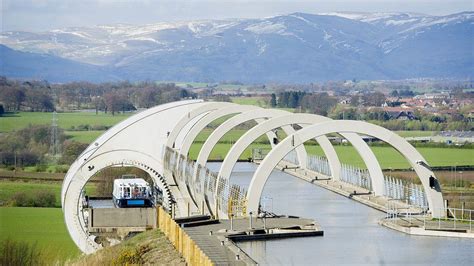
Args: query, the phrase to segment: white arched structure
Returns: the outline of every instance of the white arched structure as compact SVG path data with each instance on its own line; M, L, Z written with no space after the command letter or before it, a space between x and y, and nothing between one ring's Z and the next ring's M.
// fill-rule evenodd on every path
M241 113L227 120L216 128L207 139L203 145L197 157L196 163L200 165L205 166L211 153L211 152L221 138L227 133L237 126L243 123L253 120L258 120L263 122L267 119L290 114L288 111L273 109L260 109L262 110L255 111L253 110ZM303 146L296 149L298 157L299 165L302 168L306 168L306 160L307 156L306 152ZM288 125L281 127L287 135L294 133L296 131L289 125ZM330 148L333 148L330 142ZM196 176L196 169L194 176ZM272 140L269 141L272 143Z
M236 104L225 102L200 102L195 108L184 114L180 118L168 135L166 146L174 149L179 150L183 144L184 139L193 126L205 116L211 112L228 107L233 106L237 106ZM180 181L175 179L172 172L165 172L166 176L168 176L174 180L174 184L178 186L173 188L179 190L181 197L186 201L186 205L189 209L185 210L188 213L198 212L198 204L191 195L189 189L186 188L186 184Z
M303 129L286 138L273 149L265 158L259 166L253 176L247 195L247 213L258 213L260 198L265 184L272 171L275 167L285 156L289 152L306 141L315 137L333 133L356 133L363 134L375 137L389 144L403 155L408 161L419 177L424 188L427 198L432 217L439 218L443 216L443 197L437 181L434 188L430 188L430 178L435 178L434 173L428 168L428 164L419 152L403 138L385 128L361 121L332 121L310 126Z
M254 120L262 123L268 118L276 117L290 114L289 112L281 110L271 109L259 109L258 111L254 110L243 112L230 118L217 127L210 135L202 146L197 158L193 174L193 179L196 180L199 166L205 166L211 152L220 139L228 132L237 126L243 123ZM301 169L306 167L307 155L303 145L296 150ZM282 127L284 131L287 135L294 133L295 131L293 127L289 125ZM209 210L215 210L215 202L204 201L209 204ZM326 142L322 141L327 145L325 147L333 148L330 142L324 137ZM204 200L203 195L197 195L197 200L202 202ZM274 144L271 138L277 136L269 136L269 140L272 145ZM217 193L217 187L219 183L217 181L215 190ZM268 131L264 133L269 133L273 134L273 132ZM200 190L203 191L204 187Z
M176 144L175 142L174 148L183 156L187 157L192 144L200 132L207 126L216 119L224 117L229 115L242 113L251 110L255 111L258 110L265 110L261 108L256 106L239 105L235 104L230 104L218 109L213 110L203 115L193 123L191 122L192 126L186 131L184 131L184 136L183 140L181 144ZM204 199L204 195L191 195L190 188L187 187L187 185L181 182L176 182L180 188L182 194L190 195L190 198L194 201L194 206L200 206ZM267 135L270 141L275 137L276 137L273 132L269 132ZM178 169L178 171L182 171L182 169Z
M94 174L108 167L121 165L137 167L147 172L153 179L156 185L160 186L168 198L176 200L177 216L184 216L193 197L203 197L203 195L191 195L186 185L180 184L165 169L164 159L166 147L173 147L182 155L187 155L192 143L201 130L217 118L232 114L238 114L217 128L208 139L199 155L198 162L205 164L210 152L220 138L236 124L253 119L259 124L250 129L232 146L220 170L219 178L229 178L235 163L245 148L261 135L267 134L271 143L275 135L272 130L282 127L286 128L288 136L267 155L253 177L248 194L248 211L256 211L264 184L275 165L291 150L298 149L301 163L306 162L306 154L303 147L297 148L307 140L317 138L321 146L325 145L324 138L325 134L338 133L345 137L359 152L369 170L375 194L380 195L383 190L383 178L378 162L370 149L357 134L373 136L387 142L405 156L420 177L425 190L433 217L440 217L443 204L442 196L438 184L435 189L429 188L429 177L435 175L426 166L425 160L413 147L402 138L387 130L368 123L353 121L339 121L325 122L328 118L307 114L290 114L280 111L263 109L258 107L237 105L230 103L214 103L197 100L189 100L160 105L136 114L114 126L94 141L77 159L70 167L62 185L61 198L65 222L71 237L77 246L85 253L92 253L100 247L88 233L82 211L82 193L85 185ZM325 152L331 165L331 171L335 179L339 178L340 164L334 149L327 140ZM292 124L311 125L293 133Z
M194 124L204 115L212 111L222 108L230 106L235 104L225 102L201 102L199 106L191 110L187 113L182 116L175 126L170 132L166 145L173 148L176 146L182 146L182 140L187 133Z
M180 117L198 106L203 101L197 100L189 100L164 104L141 112L121 122L103 134L86 149L70 167L63 182L61 194L61 199L66 226L72 239L83 253L92 253L100 247L94 241L93 237L87 234L84 218L82 214L81 193L88 180L97 172L112 165L132 165L148 172L157 185L165 183L172 185L174 181L168 176L163 176L163 154L168 134L174 127L176 122L175 117ZM173 196L178 201L178 208L182 213L186 210L180 199L180 191L170 186ZM160 179L160 175L164 177L164 182Z
M272 118L250 129L231 147L224 160L219 171L218 178L229 179L236 162L245 149L262 134L280 127L293 124L308 125L316 124L331 121L329 118L317 115L300 113ZM364 142L360 136L354 133L348 133L342 132L341 135L351 143L357 151L367 166L375 195L383 195L384 189L384 179L382 171L377 159L368 145ZM341 165L334 149L331 144L324 135L316 137L322 148L328 160L333 178L339 180ZM330 147L324 146L328 143Z

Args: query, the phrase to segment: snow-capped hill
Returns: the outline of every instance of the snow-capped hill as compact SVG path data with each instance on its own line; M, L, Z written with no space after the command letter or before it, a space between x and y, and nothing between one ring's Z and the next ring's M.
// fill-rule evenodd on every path
M16 50L49 55L83 63L106 67L113 75L128 79L197 80L238 80L250 82L272 81L301 82L335 79L374 79L407 78L423 76L444 77L471 77L474 72L472 49L474 12L467 12L445 16L432 16L410 13L368 13L341 12L320 14L295 13L260 19L199 20L170 23L165 22L142 25L119 24L90 27L74 27L41 32L1 32L0 43ZM22 54L23 59L30 54Z
M269 21L264 21L259 23L253 24L244 29L246 30L253 33L258 34L284 34L286 29L286 26L282 23L273 23Z
M405 32L411 31L414 30L421 28L435 26L440 26L445 27L454 24L458 24L467 22L471 22L471 25L474 21L474 12L463 12L465 13L461 13L447 16L438 17L434 17L424 18L414 24L409 28L404 31Z
M347 19L356 20L369 23L377 23L381 21L392 21L392 22L418 18L422 17L426 17L427 15L417 13L397 12L378 12L374 13L362 12L331 12L329 13L319 13L319 15L334 16L342 17Z

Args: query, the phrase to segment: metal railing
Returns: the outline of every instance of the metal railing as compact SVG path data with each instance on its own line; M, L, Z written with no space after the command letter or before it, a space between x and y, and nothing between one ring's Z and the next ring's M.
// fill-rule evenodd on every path
M177 180L178 181L184 183L188 188L192 197L196 198L198 195L202 197L208 202L216 203L219 210L230 216L232 213L235 217L246 216L246 209L247 205L246 200L247 190L235 184L230 184L228 179L218 179L217 173L214 173L204 166L197 164L193 161L169 147L165 147L164 162L165 169L170 171ZM196 178L194 180L194 170L197 166Z
M415 206L424 206L428 205L423 186L404 180L388 176L384 176L384 193L383 195L391 199L401 200ZM341 164L341 181L359 187L372 191L372 185L370 175L367 169L363 169L347 164ZM331 172L329 163L326 157L314 155L307 155L307 169L327 176L331 176ZM263 160L271 149L262 148L252 149L252 158L255 160ZM293 151L286 155L282 161L298 164L298 161L296 151Z
M331 176L331 171L329 163L326 157L322 156L312 155L308 155L307 158L307 167L308 169L322 174L327 176Z
M474 221L473 216L474 210L461 208L453 208L449 207L447 208L442 208L437 210L442 210L444 214L445 214L443 218L435 219L426 219L426 215L424 218L424 228L432 228L437 226L437 229L451 229L458 230L467 229L472 232L472 229Z
M414 205L402 206L394 200L388 202L386 208L386 219L391 220L391 222L398 224L402 223L408 226L415 226L422 227L426 230L445 230L447 231L454 230L462 232L468 230L472 232L474 221L474 209L454 208L449 207L436 209L442 211L444 218L432 218L428 211L428 206L412 206Z
M406 201L410 204L416 206L427 206L428 204L424 190L422 185L415 184L409 181L404 180L396 178L389 176L384 176L384 196L388 197L388 198Z
M368 170L364 169L361 169L350 165L342 164L341 167L341 181L352 184L353 185L364 188L370 191L372 190L372 185L370 177Z

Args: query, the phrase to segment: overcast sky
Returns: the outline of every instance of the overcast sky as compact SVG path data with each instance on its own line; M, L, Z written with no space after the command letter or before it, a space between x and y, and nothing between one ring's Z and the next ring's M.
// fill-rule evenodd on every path
M465 11L473 11L474 0L435 0L431 1L423 0L342 0L325 1L315 0L225 0L204 1L196 0L91 0L1 0L1 18L0 27L2 31L14 30L39 31L74 26L90 26L100 24L112 24L116 23L141 24L168 21L176 21L200 19L245 18L257 18L297 12L315 13L339 11L374 12L413 12L434 15L445 15Z

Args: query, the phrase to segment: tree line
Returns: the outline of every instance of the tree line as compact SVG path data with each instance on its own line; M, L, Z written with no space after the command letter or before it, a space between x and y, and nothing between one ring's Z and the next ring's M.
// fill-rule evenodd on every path
M272 93L270 99L270 107L291 108L295 108L302 112L308 112L323 115L327 115L337 104L337 98L330 96L327 92L317 93L310 93L303 91L284 91L277 94Z
M295 108L296 111L312 113L330 117L334 119L359 120L369 121L373 123L378 124L392 130L423 130L430 131L453 130L474 130L474 124L471 117L465 114L461 111L455 114L435 114L416 110L413 115L416 119L407 121L397 120L388 112L380 108L367 108L370 107L380 107L386 100L386 96L380 92L371 92L359 95L354 95L349 98L350 104L339 104L337 96L332 96L325 92L315 93L311 93L303 91L284 91L279 93L272 93L268 101L270 107L290 108ZM407 89L400 89L395 94L399 96L406 96L413 95L413 92Z
M6 112L26 111L41 112L47 112L59 110L95 109L96 112L101 111L113 113L129 111L141 108L147 108L164 103L175 101L185 98L195 98L194 94L185 89L178 87L173 83L163 83L145 82L131 83L127 81L121 82L112 82L96 84L87 82L74 82L62 84L51 84L46 81L21 81L8 79L4 77L0 77L0 115Z
M37 171L46 171L40 167L46 168L46 165L51 158L48 153L51 145L51 126L47 125L32 125L16 131L0 134L0 166L14 167L37 166ZM58 129L58 139L61 145L61 156L58 162L60 164L71 164L89 144L68 140L62 129ZM62 169L56 169L57 172L66 172L67 168Z

